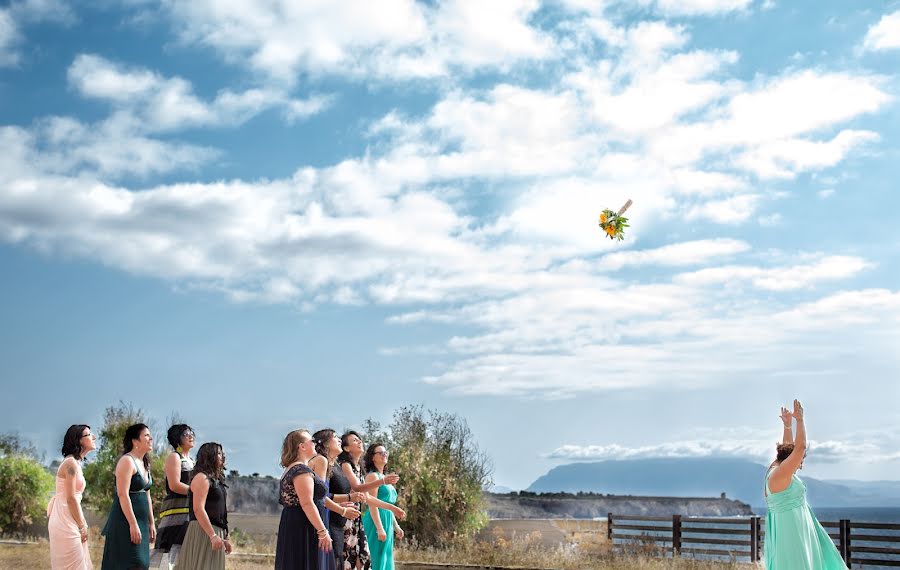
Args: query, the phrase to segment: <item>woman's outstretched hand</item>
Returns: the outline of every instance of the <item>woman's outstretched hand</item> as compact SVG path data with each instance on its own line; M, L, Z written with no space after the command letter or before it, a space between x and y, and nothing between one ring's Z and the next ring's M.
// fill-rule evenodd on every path
M799 421L803 421L804 412L803 408L799 400L795 399L793 402L793 411L791 415L795 419Z
M793 417L791 412L786 408L782 406L781 409L780 417L785 427L790 427Z

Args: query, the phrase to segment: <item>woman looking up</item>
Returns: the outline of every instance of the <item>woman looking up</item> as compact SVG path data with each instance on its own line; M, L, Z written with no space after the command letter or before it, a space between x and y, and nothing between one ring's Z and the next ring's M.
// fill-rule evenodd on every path
M807 502L805 486L796 473L802 466L807 450L807 440L803 406L795 398L792 412L782 407L783 436L782 441L776 448L777 456L766 473L765 496L767 505L765 555L767 570L846 570L846 566L833 542L814 515ZM792 431L792 422L797 422L796 438Z
M231 553L232 549L228 534L227 497L224 472L225 456L222 446L215 442L207 442L200 447L189 491L190 504L189 523L177 565L175 570L225 570L225 555Z
M96 439L88 425L71 425L63 438L62 453L64 459L58 469L56 477L56 491L51 499L47 509L50 553L52 570L89 570L93 568L88 549L88 527L81 505L82 496L86 486L81 464L87 454L96 449Z
M330 553L332 542L327 528L320 515L320 508L324 508L324 499L327 492L324 483L306 463L316 455L315 447L310 432L304 428L288 432L283 442L281 456L281 464L285 469L280 481L280 503L283 507L279 524L275 558L275 570L317 570L320 550Z
M115 468L116 495L113 501L103 534L106 538L102 561L102 570L120 570L147 569L150 564L150 543L155 541L156 531L149 492L152 482L148 453L152 450L153 439L149 429L145 424L140 423L127 427L123 439L123 453Z
M155 551L161 555L167 553L169 566L175 566L186 533L189 521L189 507L188 492L194 463L189 454L195 443L195 436L191 427L186 424L177 424L170 427L167 433L167 439L173 450L166 458L164 466L166 493L159 516L159 523Z
M323 503L325 508L320 509L320 515L329 529L329 533L332 538L332 553L319 552L319 570L335 570L338 558L343 559L343 520L355 520L360 516L360 512L353 501L362 501L366 498L364 493L352 492L349 488L335 489L330 488L333 475L336 471L334 467L335 460L340 453L340 440L333 429L322 429L313 434L317 455L308 462L317 477L325 483L327 493ZM335 530L331 520L332 516L340 521L340 528Z
M336 460L340 469L335 469L331 481L331 488L336 492L348 485L351 490L366 493L366 502L379 508L391 510L399 521L404 519L406 513L400 508L368 495L383 485L395 485L399 480L399 476L390 472L382 478L366 483L362 482L362 472L359 464L365 450L361 437L357 432L350 430L341 436L341 453ZM371 566L371 558L366 537L361 518L353 520L346 519L343 528L343 555L340 559L336 556L338 570L369 570ZM337 516L332 516L331 520L334 537Z

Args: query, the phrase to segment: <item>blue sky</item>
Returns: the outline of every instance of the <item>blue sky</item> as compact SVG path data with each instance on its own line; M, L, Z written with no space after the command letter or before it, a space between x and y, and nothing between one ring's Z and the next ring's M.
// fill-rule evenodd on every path
M822 478L893 479L899 466L900 231L896 225L900 171L900 2L712 0L421 2L317 2L212 0L114 1L15 0L0 3L0 374L0 431L19 431L52 453L69 423L99 423L104 407L123 399L142 407L160 422L175 410L195 427L200 438L224 442L233 468L275 474L280 437L292 427L358 426L366 416L386 421L397 406L416 403L464 415L495 464L495 482L519 489L559 462L637 457L730 456L765 462L779 433L778 406L800 396L806 404L813 445L807 470ZM595 223L602 208L618 208L631 197L631 226L623 243L604 240Z

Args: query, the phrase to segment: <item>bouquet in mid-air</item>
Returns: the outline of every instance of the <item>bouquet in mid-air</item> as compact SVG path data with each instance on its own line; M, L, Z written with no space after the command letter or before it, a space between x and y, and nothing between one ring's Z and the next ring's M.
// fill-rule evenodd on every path
M624 212L633 204L630 198L617 212L607 209L602 211L599 218L599 226L610 240L624 240L624 229L629 227L628 219L623 216Z

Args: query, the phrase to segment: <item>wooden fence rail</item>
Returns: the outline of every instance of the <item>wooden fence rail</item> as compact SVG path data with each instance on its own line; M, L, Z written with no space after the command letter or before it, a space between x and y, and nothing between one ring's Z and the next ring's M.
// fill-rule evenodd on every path
M639 548L665 556L718 556L757 562L763 559L765 532L765 519L757 516L737 518L684 517L680 515L662 517L609 514L607 528L608 538L615 548ZM860 522L843 519L839 521L825 521L821 524L837 547L848 568L889 567L900 567L900 524Z

